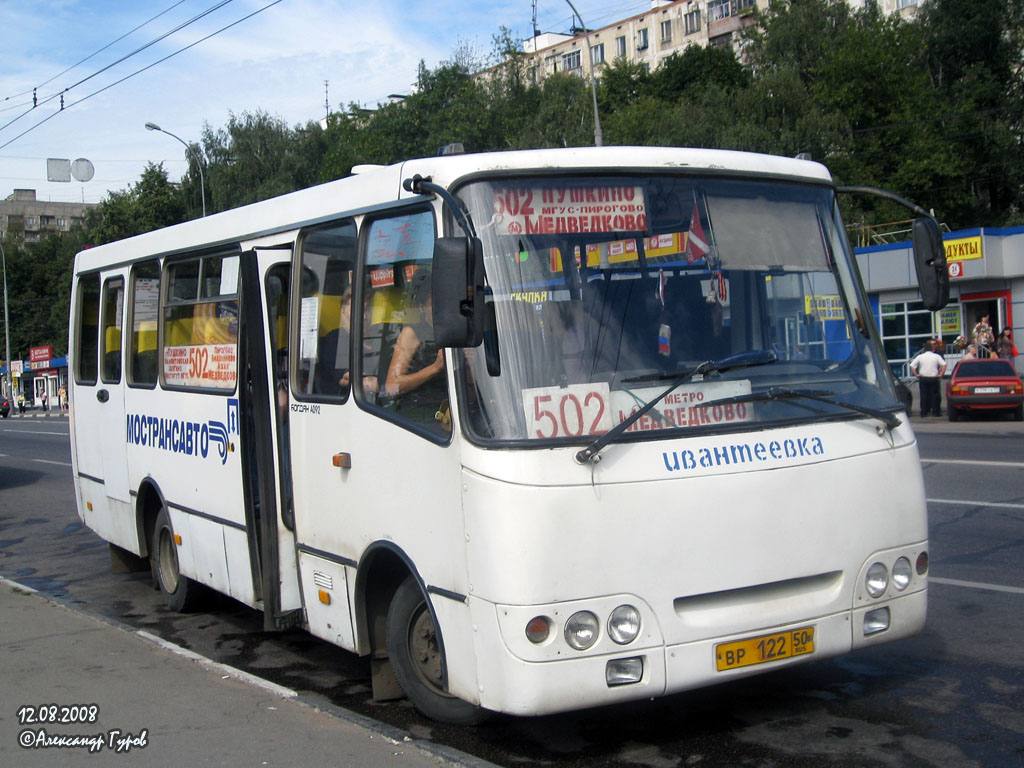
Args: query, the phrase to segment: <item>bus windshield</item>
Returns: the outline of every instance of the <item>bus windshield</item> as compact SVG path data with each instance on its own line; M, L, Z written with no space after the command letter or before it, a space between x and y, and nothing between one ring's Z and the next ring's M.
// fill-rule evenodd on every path
M483 345L463 352L459 376L463 414L470 437L478 442L591 442L655 399L657 403L627 428L620 439L757 427L860 417L873 412L893 413L899 408L891 379L869 326L871 315L861 291L832 190L826 186L719 176L660 175L656 176L592 176L471 181L457 190L477 225L486 265L488 323Z

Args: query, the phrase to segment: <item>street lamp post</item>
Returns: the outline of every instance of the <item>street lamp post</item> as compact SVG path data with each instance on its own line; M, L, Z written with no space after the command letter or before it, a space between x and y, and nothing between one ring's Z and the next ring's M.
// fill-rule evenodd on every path
M201 186L202 208L202 215L204 218L206 214L205 197L205 185L201 157L194 151L192 146L176 135L151 122L147 122L144 127L148 130L162 132L174 138L184 145L187 152L193 152L196 159L200 177Z
M579 13L570 0L566 0L568 5L579 20L584 32L586 46L591 69L591 85L593 104L595 146L600 147L603 145L603 137L599 117L596 87L595 65L593 59L588 29Z

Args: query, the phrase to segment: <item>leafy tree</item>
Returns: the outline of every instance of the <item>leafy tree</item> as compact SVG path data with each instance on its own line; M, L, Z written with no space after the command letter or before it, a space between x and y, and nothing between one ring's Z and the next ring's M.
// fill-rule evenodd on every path
M215 131L208 125L204 128L202 140L204 156L207 162L205 173L209 212L222 211L311 186L321 182L320 167L327 148L323 130L314 121L292 129L282 120L262 111L230 116L227 126ZM189 183L195 183L190 171Z
M185 221L185 205L182 192L179 188L169 182L167 173L162 164L149 163L141 174L140 181L126 191L110 193L88 216L86 226L93 244L98 245Z

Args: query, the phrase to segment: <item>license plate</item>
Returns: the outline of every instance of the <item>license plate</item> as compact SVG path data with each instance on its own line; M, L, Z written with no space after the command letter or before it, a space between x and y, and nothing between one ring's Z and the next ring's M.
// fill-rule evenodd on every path
M975 387L972 391L976 394L995 394L1000 392L1000 387L990 386L988 387Z
M715 656L717 671L723 671L770 662L814 652L814 625L782 632L753 637L742 640L715 645Z

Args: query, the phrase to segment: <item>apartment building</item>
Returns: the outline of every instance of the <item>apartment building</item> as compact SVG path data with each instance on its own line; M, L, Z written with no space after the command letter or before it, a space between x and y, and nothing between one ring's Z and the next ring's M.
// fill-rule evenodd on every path
M755 22L754 9L765 10L772 0L652 0L650 10L590 31L589 54L586 36L545 33L524 41L527 74L535 83L557 73L600 77L602 68L620 57L654 70L667 58L691 45L729 47L739 53L740 31ZM918 0L882 0L879 4L882 12L908 14L914 13ZM850 0L851 7L862 7L866 0Z
M10 233L17 236L23 236L26 243L35 243L48 233L69 231L73 226L80 224L94 204L80 203L50 202L37 200L36 189L15 189L12 194L0 202L0 238Z

